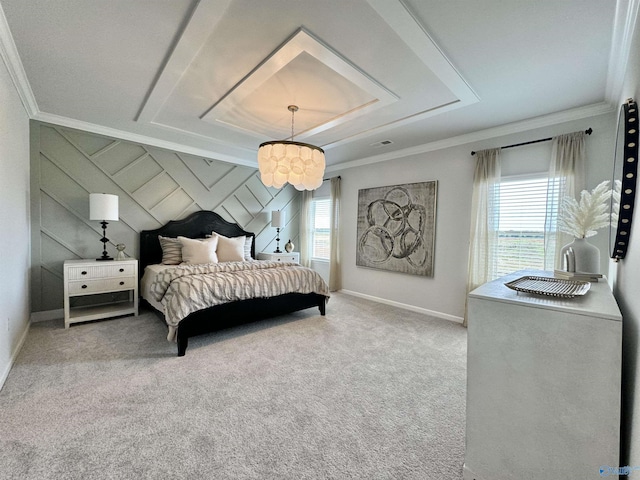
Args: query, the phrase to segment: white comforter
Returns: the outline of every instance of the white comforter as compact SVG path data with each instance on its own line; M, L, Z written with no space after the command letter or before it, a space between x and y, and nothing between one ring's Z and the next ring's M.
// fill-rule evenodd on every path
M173 340L175 336L175 329L180 321L193 312L224 303L253 298L265 298L293 292L306 294L313 293L329 296L329 290L327 285L317 272L297 264L266 261L251 261L249 262L228 262L213 264L183 265L165 269L158 273L149 286L151 296L163 305L166 322L169 326L169 339Z

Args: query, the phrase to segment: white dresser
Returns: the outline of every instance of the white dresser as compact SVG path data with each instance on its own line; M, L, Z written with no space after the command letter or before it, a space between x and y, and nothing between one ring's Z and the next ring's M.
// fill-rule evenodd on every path
M131 314L138 315L138 262L135 258L125 260L102 261L92 260L70 260L64 262L64 316L65 328L74 323ZM72 298L77 297L85 297L119 292L129 291L128 300L105 300L102 295L99 302L91 302L91 299L84 299L81 306L74 306Z
M299 252L294 252L286 253L288 252L277 253L265 252L261 252L257 254L257 260L267 260L281 262L290 262L299 263L300 259L299 256Z
M586 296L564 299L515 292L503 285L524 275L552 276L551 272L519 272L481 286L470 293L468 300L468 336L466 449L464 471L464 480L601 479L600 466L618 467L619 461L622 317L607 282L593 283Z

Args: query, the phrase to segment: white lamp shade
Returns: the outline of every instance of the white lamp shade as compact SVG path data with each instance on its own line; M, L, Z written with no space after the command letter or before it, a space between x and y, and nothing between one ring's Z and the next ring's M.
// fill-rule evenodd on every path
M281 188L288 182L298 190L315 190L321 186L325 168L325 153L321 148L308 144L290 141L279 141L275 142L266 142L260 145L258 152L258 163L262 182L266 187Z
M277 210L279 211L272 211L271 226L275 228L283 228L285 225L285 220L286 216L284 211L283 211Z
M101 221L105 220L110 221L115 221L119 220L118 203L118 195L99 193L90 193L90 220L97 220Z

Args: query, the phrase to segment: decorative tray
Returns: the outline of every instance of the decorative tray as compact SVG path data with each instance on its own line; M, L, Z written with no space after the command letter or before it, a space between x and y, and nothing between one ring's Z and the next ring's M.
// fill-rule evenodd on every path
M566 298L572 298L576 296L584 295L589 291L591 284L588 282L573 280L568 280L555 278L532 276L524 276L515 280L504 284L509 288L521 292L550 296Z

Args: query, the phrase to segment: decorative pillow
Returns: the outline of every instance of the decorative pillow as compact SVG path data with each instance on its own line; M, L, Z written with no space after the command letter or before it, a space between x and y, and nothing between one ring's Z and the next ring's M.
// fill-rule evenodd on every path
M191 239L179 236L178 239L182 246L182 255L183 263L192 264L218 263L218 258L216 254L216 248L218 244L218 238L198 239Z
M252 236L246 236L245 238L244 253L244 260L247 261L253 260L252 256L251 255L251 249L254 237Z
M216 251L219 262L242 261L244 260L244 252L246 240L246 236L235 237L231 238L220 235L215 232L212 232L211 238L217 238L218 243Z
M178 239L169 237L158 236L159 241L162 249L162 264L171 265L177 265L182 263L182 245Z

